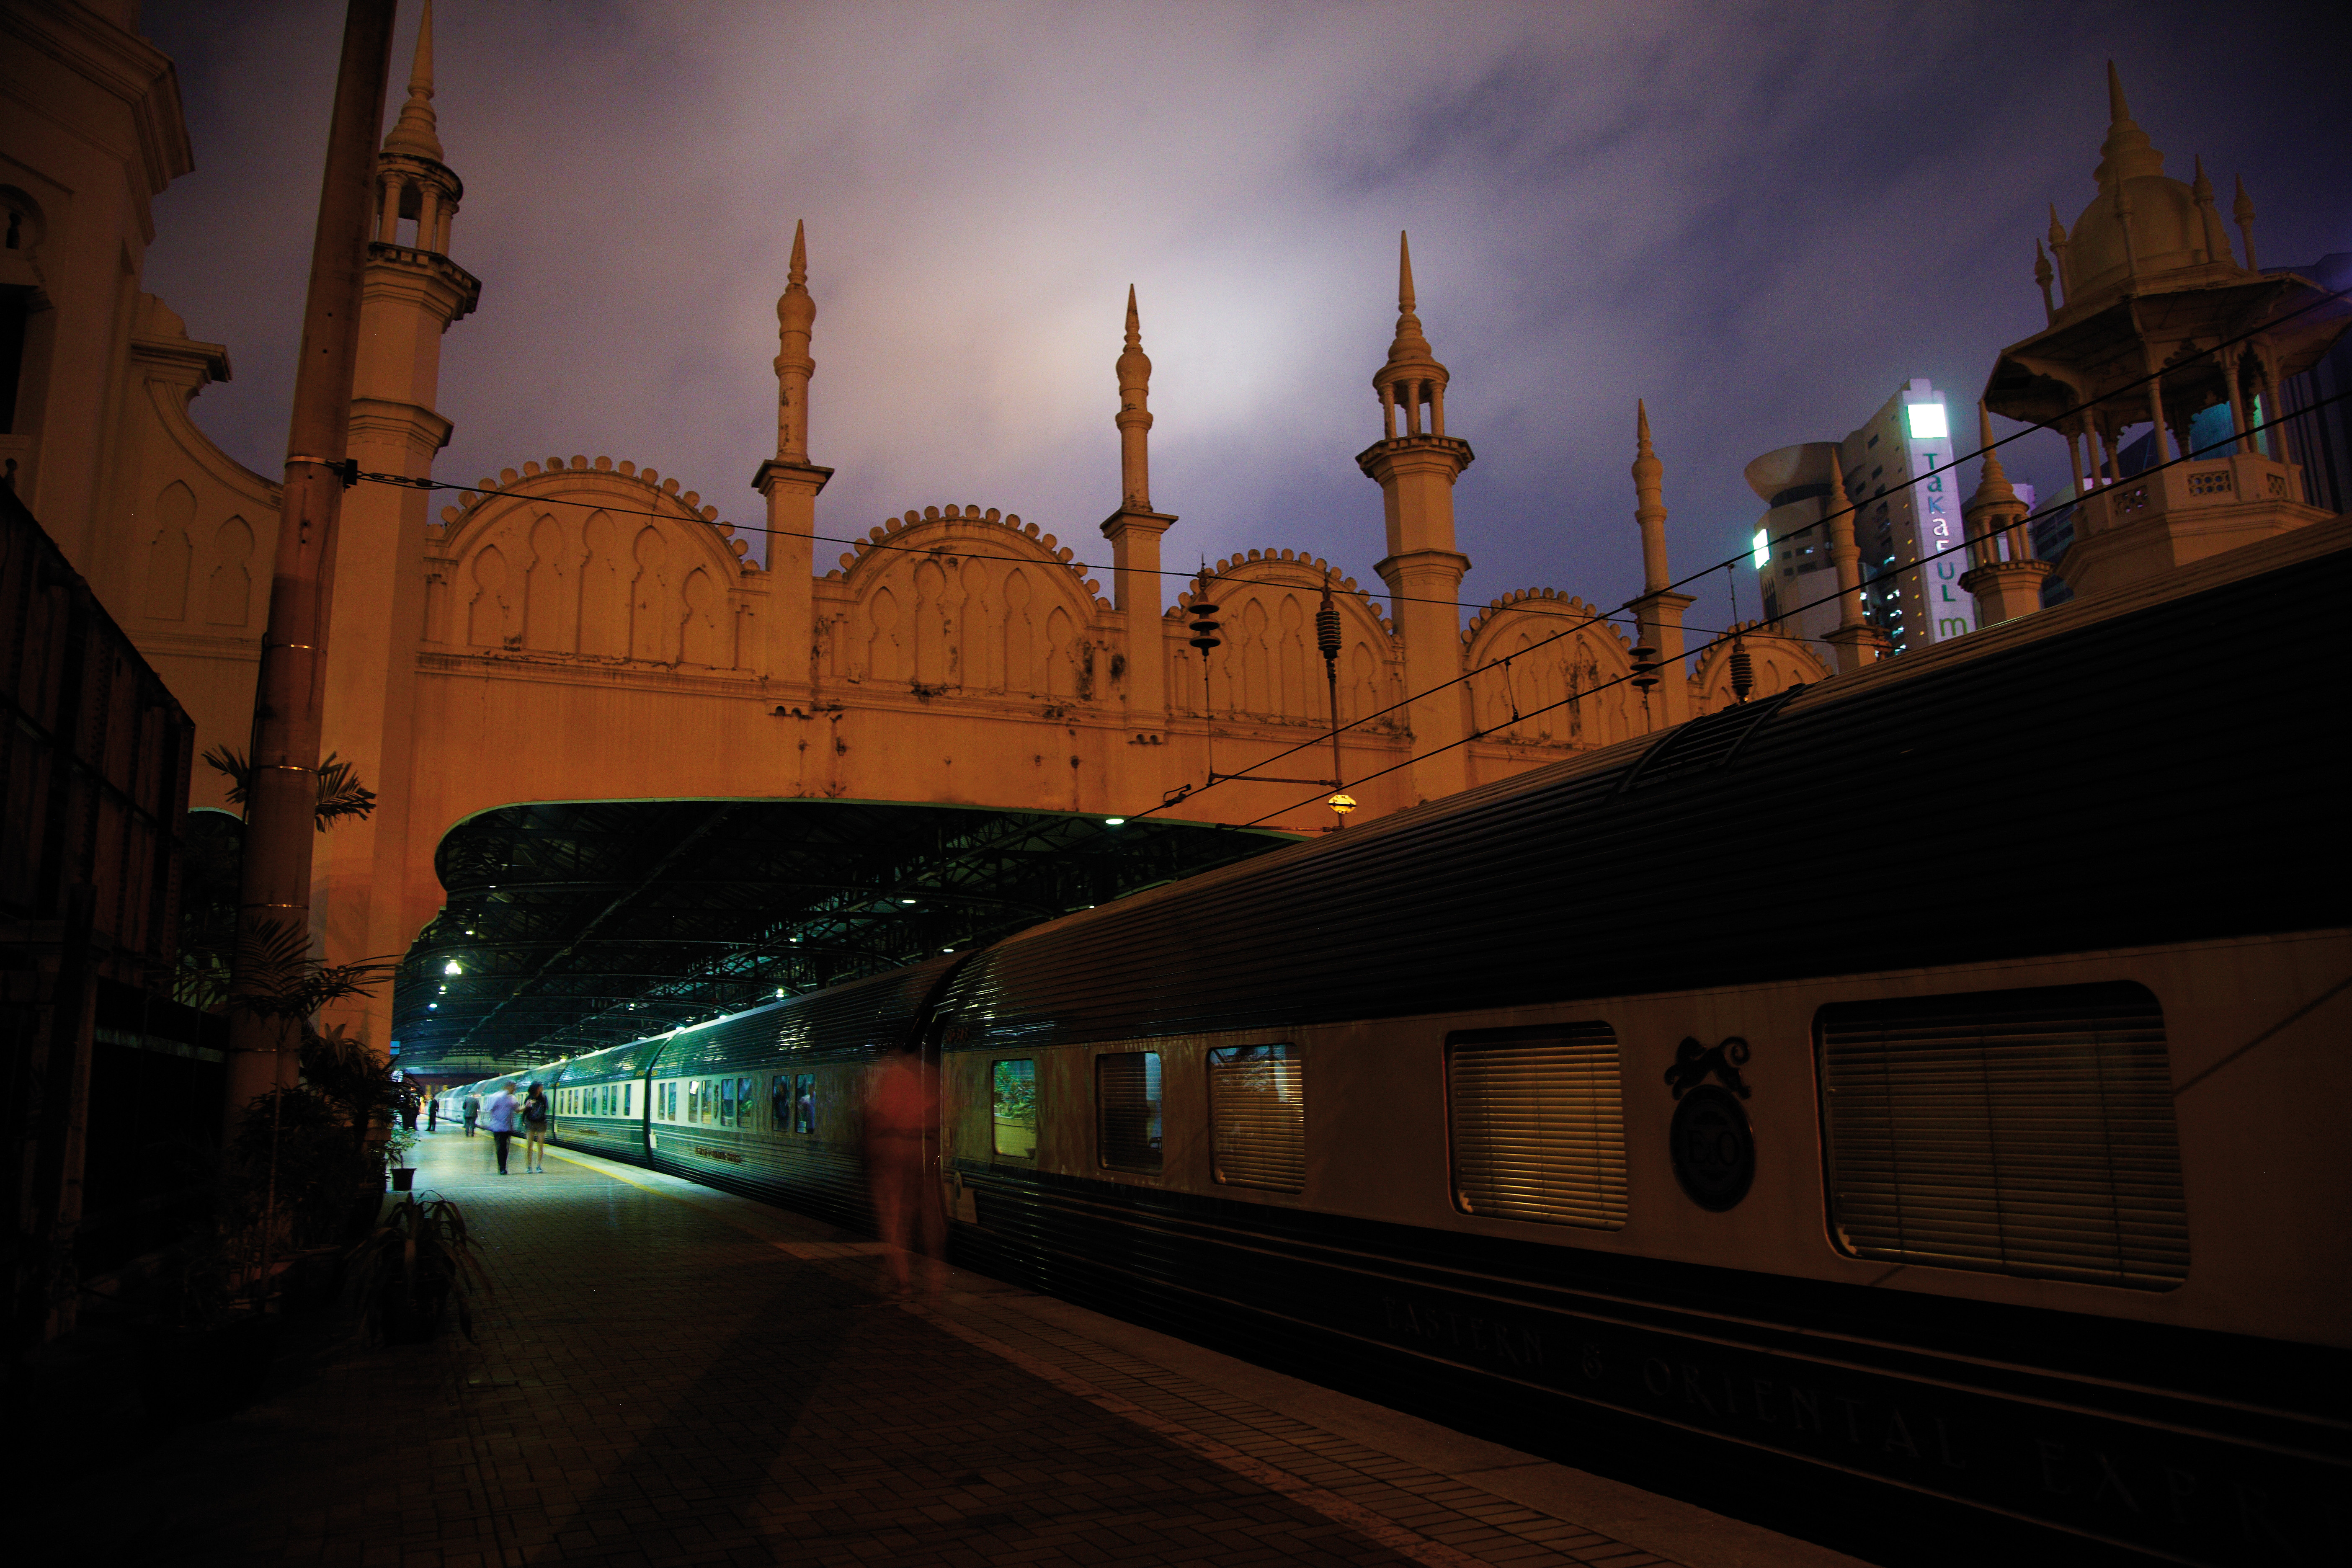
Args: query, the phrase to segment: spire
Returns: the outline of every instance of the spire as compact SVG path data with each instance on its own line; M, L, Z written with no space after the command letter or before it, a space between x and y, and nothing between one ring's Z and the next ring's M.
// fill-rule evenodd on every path
M2061 289L2060 299L2062 303L2071 300L2073 288L2069 268L2070 241L2053 202L2049 205L2050 222L2048 231L2051 253L2055 258L2057 280Z
M1135 289L1131 283L1125 319L1125 346L1115 365L1119 393L1119 411L1115 421L1121 434L1122 500L1123 510L1150 512L1148 464L1148 434L1153 421L1148 407L1149 381L1152 364L1140 345L1139 319Z
M1670 584L1664 527L1668 513L1662 499L1663 464L1654 450L1644 400L1637 398L1637 456L1630 470L1637 490L1636 521L1642 534L1644 568L1644 594L1658 594Z
M432 0L425 0L418 31L407 97L395 124L383 143L383 152L424 158L436 163L445 162L444 149L438 138L436 118L431 103L433 93Z
M797 223L789 263L787 287L776 304L781 351L773 365L779 379L779 459L807 462L807 386L815 368L808 350L817 310L806 287L807 266L804 222Z
M2042 293L2045 308L2045 321L2054 321L2055 309L2052 296L2053 269L2041 240L2035 240L2036 257L2033 275Z
M2256 258L2252 230L2256 212L2241 175L2236 177L2232 217L2241 231L2245 253L2245 268L2251 271L2260 271Z
M2014 504L2019 501L2014 489L2007 479L1993 441L1988 407L1980 399L1978 405L1979 418L1979 439L1983 458L1983 464L1979 485L1969 503L1969 510L1988 504L2000 503Z
M2101 191L2114 190L2125 180L2162 174L2163 155L2131 118L2117 69L2112 60L2108 62L2110 124L2095 177Z
M2209 262L2234 263L2235 258L2217 208L2213 185L2203 169L2200 154L2195 157L2191 192L2200 227L2200 244Z
M1382 405L1385 437L1395 437L1395 412L1401 405L1404 409L1407 436L1422 435L1421 410L1425 404L1430 409L1430 434L1444 436L1444 395L1449 378L1446 369L1436 361L1417 313L1408 236L1400 231L1399 318L1386 362L1375 374L1372 382Z

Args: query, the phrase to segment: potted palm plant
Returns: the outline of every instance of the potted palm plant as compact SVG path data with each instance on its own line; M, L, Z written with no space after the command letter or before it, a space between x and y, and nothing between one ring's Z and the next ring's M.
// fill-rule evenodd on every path
M360 1337L368 1342L421 1343L439 1334L452 1311L468 1341L473 1337L471 1305L476 1292L488 1289L488 1275L472 1251L470 1237L460 1208L446 1198L421 1203L411 1197L394 1204L383 1221L352 1249L344 1271L346 1300Z
M395 1125L385 1138L383 1145L385 1166L390 1175L393 1192L404 1194L412 1192L415 1172L410 1162L411 1153L419 1139L418 1133Z

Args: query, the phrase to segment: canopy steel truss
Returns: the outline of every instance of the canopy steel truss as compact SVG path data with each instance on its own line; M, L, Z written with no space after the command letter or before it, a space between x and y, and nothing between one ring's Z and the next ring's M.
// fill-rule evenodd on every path
M1289 839L1263 832L1149 820L1108 826L1098 817L911 805L721 801L544 803L490 811L451 830L436 855L447 904L406 954L394 987L394 1029L404 1068L430 1073L441 1058L491 1059L514 1068L599 1048L948 952L973 948L1034 923L1253 855Z

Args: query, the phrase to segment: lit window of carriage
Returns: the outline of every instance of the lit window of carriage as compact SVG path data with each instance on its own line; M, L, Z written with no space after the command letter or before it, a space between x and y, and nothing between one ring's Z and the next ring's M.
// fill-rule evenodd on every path
M1463 1212L1488 1217L1614 1229L1625 1224L1627 1188L1618 1043L1612 1026L1600 1021L1453 1033L1447 1039L1446 1075L1454 1198Z

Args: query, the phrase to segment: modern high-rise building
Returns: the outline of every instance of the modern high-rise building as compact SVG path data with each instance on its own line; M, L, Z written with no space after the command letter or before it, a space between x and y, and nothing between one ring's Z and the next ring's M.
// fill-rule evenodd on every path
M1952 553L1964 539L1959 474L1952 468L1951 421L1943 395L1923 377L1902 385L1871 418L1840 443L1805 443L1760 457L1745 471L1752 489L1770 506L1753 536L1754 562L1764 615L1788 635L1819 641L1839 624L1828 537L1832 453L1843 459L1843 488L1853 506L1866 619L1885 629L1892 654L1965 635L1976 627L1974 599L1958 584L1967 567L1965 553Z

